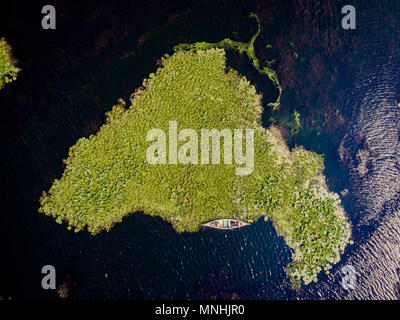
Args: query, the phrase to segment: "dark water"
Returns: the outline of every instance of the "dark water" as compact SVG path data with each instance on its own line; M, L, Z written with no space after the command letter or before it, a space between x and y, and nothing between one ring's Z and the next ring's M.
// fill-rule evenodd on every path
M398 15L400 3L396 1L376 1L372 7L361 1L355 3L358 15L358 31L343 31L340 27L340 4L332 0L332 16L320 17L318 5L308 1L278 2L227 2L219 1L165 4L136 4L127 0L114 5L96 1L91 6L101 8L93 13L89 6L75 5L71 8L61 1L57 4L65 11L65 19L60 22L58 35L46 35L34 24L35 18L27 14L23 23L33 29L13 33L11 26L16 20L3 20L8 39L24 62L25 70L16 83L0 92L0 99L4 114L1 120L2 150L6 151L2 159L1 178L6 188L1 206L2 255L0 295L23 299L57 299L57 293L41 290L41 266L48 264L55 265L59 281L71 273L77 284L70 299L256 299L399 298L400 240L399 201L399 120L398 93L399 80ZM78 138L96 132L104 120L104 114L119 97L127 98L148 74L155 70L157 60L179 42L218 41L226 37L246 42L255 29L255 24L246 17L251 10L260 14L263 28L257 48L261 48L277 34L286 41L293 40L289 22L298 13L311 12L315 17L312 30L304 23L305 37L314 38L319 31L328 30L328 36L336 31L343 40L343 55L329 60L332 65L340 65L344 56L351 60L355 70L339 70L338 80L343 79L343 87L351 88L342 111L350 115L343 132L337 132L339 143L333 143L330 134L297 136L297 142L326 156L326 172L331 188L337 192L346 187L350 191L345 203L354 227L355 244L347 249L342 261L329 276L321 275L319 283L293 291L283 270L290 261L290 250L275 232L271 223L261 220L242 230L227 233L207 230L192 234L176 234L170 225L160 219L138 214L127 217L110 231L93 237L85 232L74 234L52 220L37 213L41 191L49 188L53 179L60 177L63 169L61 161ZM256 84L257 90L264 93L264 104L273 100L274 92L268 80L257 76L247 59L229 54L229 63ZM346 292L340 285L340 268L346 264L352 264L358 272L358 286L354 292ZM359 44L356 51L346 45L353 36ZM31 11L37 11L40 20L40 5L32 5ZM273 22L267 18L270 9L275 13ZM77 11L81 16L82 25L75 23ZM117 19L105 18L111 12L116 14ZM330 98L334 104L340 97L334 95ZM268 112L264 116L266 125L270 116ZM291 107L282 103L283 112ZM280 62L286 60L275 53ZM262 57L270 55L260 50Z
M358 271L358 285L356 290L344 295L338 290L330 288L339 274L333 274L329 282L318 287L319 292L331 291L335 298L345 297L351 299L400 299L400 221L399 217L400 177L400 129L399 82L400 78L399 15L400 3L396 1L390 3L377 1L373 7L360 6L360 38L362 42L358 49L353 53L357 71L349 103L352 113L352 120L349 124L339 150L339 154L349 170L350 190L352 197L354 230L357 243L349 252L343 263L351 264ZM386 10L393 13L389 15Z

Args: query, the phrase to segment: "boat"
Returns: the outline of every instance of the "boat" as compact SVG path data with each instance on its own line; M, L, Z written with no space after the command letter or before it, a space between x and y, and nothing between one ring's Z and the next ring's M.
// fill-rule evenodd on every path
M232 219L218 219L220 220L215 220L207 223L202 226L206 227L210 227L210 228L226 230L231 229L236 229L249 225L249 224L238 220Z

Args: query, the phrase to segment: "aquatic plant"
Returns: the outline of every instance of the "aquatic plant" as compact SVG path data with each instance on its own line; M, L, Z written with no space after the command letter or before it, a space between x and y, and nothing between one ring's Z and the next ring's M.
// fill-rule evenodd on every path
M2 89L6 83L12 82L12 81L17 79L17 75L20 70L20 69L15 66L14 63L15 63L12 58L11 51L11 47L9 46L4 38L0 38L0 89Z
M290 151L277 128L264 129L261 123L262 108L259 96L252 84L234 70L226 70L225 50L221 49L177 51L171 56L165 55L156 73L149 76L131 97L131 104L128 109L122 99L106 115L106 122L95 135L80 139L71 147L61 179L55 181L48 192L43 192L39 211L55 218L58 223L65 222L77 232L86 228L93 234L109 229L128 214L140 211L150 215L157 215L170 222L177 232L196 232L203 223L220 218L234 218L248 222L254 221L263 216L271 219L277 231L294 251L293 260L288 271L294 282L308 283L316 278L321 268L328 270L330 265L337 262L350 237L350 228L337 196L326 191L322 174L324 166L321 157L300 147ZM235 164L184 165L179 163L171 165L151 165L146 162L146 151L151 143L145 140L150 129L157 128L167 131L171 120L177 121L178 129L191 128L197 130L208 128L225 129L250 128L254 129L254 172L247 176L235 175Z

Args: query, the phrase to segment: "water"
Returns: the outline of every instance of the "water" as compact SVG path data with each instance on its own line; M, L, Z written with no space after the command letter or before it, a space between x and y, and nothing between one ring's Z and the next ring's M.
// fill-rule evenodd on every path
M372 7L360 1L355 3L358 14L358 31L340 30L340 4L332 2L319 9L310 3L290 4L211 1L208 5L176 2L173 6L136 8L122 1L118 8L100 1L98 15L103 11L130 12L135 18L123 13L116 22L91 19L88 11L79 7L83 20L91 22L88 27L74 26L74 34L67 28L70 24L60 24L62 35L75 34L76 38L44 35L34 27L24 36L30 40L35 33L44 47L51 47L51 51L43 50L43 58L31 48L31 63L13 86L0 92L0 99L4 112L1 122L2 149L7 152L2 159L1 177L7 188L2 202L1 232L3 245L0 294L22 299L57 299L57 293L40 289L41 267L46 264L55 265L59 281L70 273L78 283L70 299L219 299L256 299L399 298L400 243L399 198L399 128L399 80L398 15L400 3L396 1L376 1ZM177 234L170 225L160 219L138 214L127 217L110 231L93 237L85 232L74 234L52 220L37 213L38 199L42 190L48 189L53 179L60 176L63 169L61 161L78 138L96 132L104 120L104 114L119 97L127 98L148 74L156 69L156 60L180 42L218 41L228 36L246 42L256 27L246 17L250 11L258 12L264 27L258 49L276 35L285 41L301 39L290 24L293 15L301 9L305 37L323 45L322 38L333 39L335 34L342 41L341 52L328 59L330 65L339 69L336 81L349 92L342 96L333 94L328 98L331 104L341 104L341 112L347 116L343 131L333 133L326 130L317 136L310 126L295 141L326 156L326 174L335 193L347 187L350 192L344 204L353 224L355 244L348 247L342 260L328 276L321 275L319 282L296 291L292 290L284 269L290 261L290 250L275 232L271 223L260 220L248 227L232 232L205 230L192 234ZM257 90L264 93L265 100L274 94L270 81L258 77L246 59L232 55L228 62L257 85ZM357 289L349 292L340 287L341 267L350 263L358 272ZM269 25L267 17L270 10L275 10L278 19L288 23ZM303 114L317 114L318 110L311 105L303 106L294 105ZM351 60L352 70L344 70L339 67L344 58ZM282 106L282 114L294 107L288 103ZM355 38L358 44L356 50L348 44ZM263 118L266 125L270 115L267 111ZM15 43L17 54L24 51ZM330 84L322 84L321 93ZM304 91L301 96L307 98L308 91ZM69 8L60 1L61 8Z
M347 253L326 282L319 284L308 293L313 295L315 291L322 296L333 298L360 299L399 299L400 254L399 249L400 236L399 203L400 176L399 137L400 132L399 83L400 50L396 43L399 37L398 20L399 2L376 2L372 8L360 4L358 8L360 25L360 45L353 54L356 64L356 75L348 103L352 116L338 151L348 170L352 206L351 210L356 243L348 249ZM340 288L339 283L342 276L339 269L346 264L352 265L357 271L357 285L355 290L347 292ZM390 7L395 17L381 14Z

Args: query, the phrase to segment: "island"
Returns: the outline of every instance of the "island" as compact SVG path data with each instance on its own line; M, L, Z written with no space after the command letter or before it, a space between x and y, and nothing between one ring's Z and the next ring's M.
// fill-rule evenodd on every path
M226 66L225 49L211 48L206 50L180 50L162 58L158 70L143 81L143 85L132 94L129 108L121 98L106 115L106 122L95 135L81 138L70 149L62 177L55 180L49 191L44 192L40 200L40 212L52 217L59 223L65 223L76 232L86 229L93 234L110 229L125 216L138 212L161 217L170 223L177 232L196 232L203 224L216 219L230 218L250 223L262 217L271 220L277 232L293 250L292 261L287 270L295 286L316 281L320 270L328 271L337 262L351 238L351 228L338 196L328 191L323 174L324 162L322 157L301 147L289 149L278 128L274 127L264 128L261 121L262 106L261 97L247 79ZM241 175L237 173L238 163L212 163L170 161L177 156L159 148L155 156L167 157L169 161L149 164L147 156L150 146L156 142L148 139L149 132L155 129L170 132L171 121L179 132L189 128L197 132L205 129L226 130L251 130L253 134L254 163L251 172ZM201 146L197 143L197 149L183 148L187 141L179 138L177 147L184 160L194 152L201 155ZM221 147L220 155L223 159L225 149ZM242 152L249 147L245 143Z
M15 66L15 59L13 59L11 51L11 47L8 44L4 38L0 38L0 89L2 89L3 88L5 84L9 83L17 79L17 75L20 70L20 69Z

